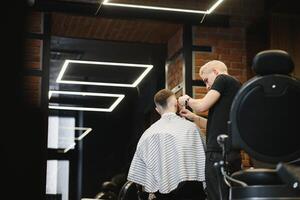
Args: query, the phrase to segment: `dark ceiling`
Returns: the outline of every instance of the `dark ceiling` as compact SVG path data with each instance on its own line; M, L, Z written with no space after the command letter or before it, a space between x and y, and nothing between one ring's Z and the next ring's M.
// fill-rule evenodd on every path
M136 42L158 44L166 44L172 35L181 28L183 24L192 24L206 26L228 26L228 18L235 16L247 16L254 17L264 12L295 14L299 13L297 0L291 0L287 1L281 0L224 0L211 14L204 16L205 14L155 10L120 7L102 4L104 1L94 0L36 0L33 7L38 10L49 11L52 13L51 24L51 31L52 35L65 37L84 38L100 40ZM109 0L108 3L117 3L133 5L133 4L149 6L154 6L194 10L206 10L218 0L121 0ZM259 6L262 11L259 13L253 13L250 7L254 5Z
M81 16L73 15L62 13L53 13L52 24L52 34L57 36L68 37L84 38L100 40L118 41L135 42L148 43L159 44L163 43L166 44L168 40L172 35L178 31L181 26L180 24L170 23L160 21L137 19L132 20L126 19L119 19L105 18L90 16Z
M148 49L155 48L162 48L166 52L166 46L171 37L182 28L184 23L193 23L200 24L203 14L186 13L163 11L155 11L139 9L121 8L112 6L100 5L98 0L36 0L34 7L40 10L51 12L51 34L52 38L51 43L50 78L49 90L64 90L96 92L109 91L126 93L127 88L103 87L97 87L61 84L56 84L56 79L65 59L117 62L125 63L128 62L142 64L152 64L153 54L152 50L148 50L142 53L143 45L148 45ZM200 10L207 10L217 0L190 0L186 1L174 0L165 0L161 1L153 0L142 1L124 0L114 0L108 2L115 3L140 4L151 6L171 7L174 8ZM88 80L96 80L104 82L107 78L113 81L131 82L133 73L123 73L120 69L115 73L110 70L94 70L96 67L89 67L82 71L72 76L77 80L87 79ZM224 11L219 12L219 14L215 14L211 17L205 16L204 24L208 26L211 25L228 26L228 16L223 15ZM107 45L115 55L108 55L108 51L107 47L103 48L105 42L115 43ZM122 52L118 51L120 42L123 43ZM132 51L134 55L130 56L128 51ZM149 53L146 57L137 54L144 54ZM162 64L159 68L165 68ZM154 70L159 66L154 66Z

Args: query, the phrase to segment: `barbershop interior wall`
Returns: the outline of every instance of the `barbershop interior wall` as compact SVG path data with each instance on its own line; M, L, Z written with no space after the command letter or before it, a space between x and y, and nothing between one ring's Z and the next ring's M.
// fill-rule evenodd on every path
M209 27L198 25L193 27L192 37L194 46L204 46L211 47L211 52L203 51L193 52L193 80L201 80L198 74L200 67L205 63L214 59L218 59L224 62L228 66L229 73L244 83L255 75L251 69L253 57L262 50L275 49L279 49L287 51L292 57L295 63L295 72L292 74L299 78L300 68L300 14L290 14L284 10L282 14L280 10L274 11L262 1L250 1L244 0L238 4L233 1L226 2L226 6L222 6L215 11L219 14L230 14L229 27ZM174 50L182 48L182 32L178 32L169 40L168 47L168 57L175 55ZM172 83L180 83L184 78L175 73L179 70L170 70L165 79ZM208 92L204 86L193 86L193 97L197 98L201 98ZM178 56L173 56L174 68L180 69L184 67L184 61L182 57ZM251 159L244 153L244 166L251 167ZM203 116L207 116L207 113L197 113ZM272 6L272 1L268 3Z
M251 69L251 63L254 55L261 50L275 48L287 50L292 56L296 65L295 75L299 75L299 44L299 23L299 16L286 14L282 15L266 13L261 1L251 1L251 6L247 0L240 4L230 4L230 0L226 7L221 7L216 11L222 14L232 14L229 27L207 27L199 25L193 27L193 45L211 46L212 52L196 52L193 58L193 80L199 80L198 71L200 66L209 60L214 59L220 59L226 63L229 68L229 72L243 82L244 82L254 75ZM182 71L184 64L182 54L182 28L168 41L168 59L170 66L167 74L168 86L171 89L184 80ZM26 65L34 69L40 67L41 57L42 41L38 39L28 39L25 46L30 47L26 50L27 54ZM26 76L25 80L26 84L26 92L31 104L40 104L41 91L39 87L41 84L41 77L35 76ZM36 13L30 20L31 21L30 32L40 32L42 22L40 13ZM197 98L203 97L206 92L205 87L193 87L193 96ZM248 10L249 6L253 9Z
M54 44L62 44L59 48L55 46L55 50L74 51L84 52L84 59L103 61L124 62L153 64L154 68L150 72L136 88L123 89L127 92L125 98L112 113L87 112L83 114L83 126L93 128L91 133L84 139L83 146L82 197L93 197L100 191L101 185L104 181L109 181L114 175L127 172L131 160L138 140L143 131L156 119L153 103L153 95L159 89L163 88L165 83L164 68L165 61L167 54L166 45L106 41L86 39L61 37L53 36L50 31L44 36L44 28L45 13L36 12L32 12L29 16L26 28L25 49L25 60L24 65L26 73L24 75L24 87L25 99L28 104L47 110L47 101L41 101L49 88L43 86L43 83L48 81L50 74L44 73L49 67L50 51ZM40 137L45 137L47 133L45 132ZM44 159L40 166L44 166ZM48 112L44 112L47 118ZM44 85L48 87L49 83Z
M219 14L230 15L229 23L229 27L210 27L198 25L193 27L193 45L198 46L204 46L211 47L211 52L193 52L193 80L201 80L198 74L200 66L212 59L220 59L228 66L229 73L238 79L243 83L255 75L251 68L252 64L252 60L256 53L263 50L274 49L281 49L287 51L292 57L295 63L295 68L294 75L299 77L300 69L300 47L299 43L300 33L299 27L300 15L294 13L290 14L285 11L278 10L274 11L264 4L264 2L256 0L252 1L244 0L238 4L234 1L230 1L226 2L226 6L222 6L215 11ZM169 40L168 47L168 58L175 54L174 51L182 48L182 32L178 32ZM174 70L165 76L172 82L179 83L183 78L175 74L179 70ZM206 91L204 87L197 87L193 86L193 97L200 98L205 95ZM178 65L184 66L184 62L180 62L179 58Z
M97 54L99 58L105 55L107 59L120 61L120 59L130 61L133 63L150 63L154 65L153 69L149 73L136 88L132 88L128 89L125 98L112 113L104 113L100 114L95 112L84 112L84 124L89 127L93 127L93 132L85 140L83 147L84 154L83 163L83 196L89 197L95 195L95 192L99 191L101 184L105 181L109 181L115 174L127 173L128 169L136 147L137 142L144 130L150 126L149 121L154 109L153 97L156 91L164 87L164 64L166 53L166 48L161 45L130 44L126 43L103 42L99 41L93 43L99 43L103 45L98 48Z
M293 73L295 77L300 78L300 25L299 27L300 21L300 14L297 15L293 14L290 15L286 14L274 13L270 18L270 48L275 49L281 49L286 51L289 52L295 64L295 69Z

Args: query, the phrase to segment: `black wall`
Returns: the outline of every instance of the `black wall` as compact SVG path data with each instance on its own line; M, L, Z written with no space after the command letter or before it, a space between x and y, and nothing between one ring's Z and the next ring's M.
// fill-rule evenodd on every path
M45 112L39 108L33 107L25 103L23 93L23 80L24 72L23 68L25 32L26 22L25 20L28 9L27 5L25 1L19 1L18 3L14 2L7 2L6 9L2 12L0 17L2 26L1 31L2 40L1 45L4 51L1 52L2 72L3 77L1 79L2 92L1 97L2 101L1 116L2 114L0 147L1 157L0 165L1 175L1 199L19 198L26 199L44 199L46 174L45 169L46 154L45 143L45 138L46 134L43 117Z
M154 111L153 95L160 89L165 87L165 73L166 45L143 44L135 43L124 43L101 41L54 37L51 39L51 49L57 51L63 50L67 51L79 52L82 60L107 61L114 62L151 64L155 66L136 88L113 87L66 85L60 85L60 90L74 90L79 91L120 93L125 94L125 97L112 113L100 112L83 112L83 126L93 128L92 132L83 140L82 151L83 158L82 169L82 197L94 197L100 190L101 184L105 181L109 181L114 175L122 173L126 174L134 152L138 140L143 132L148 126L147 122ZM62 66L55 66L55 62L52 62L50 73L56 67Z

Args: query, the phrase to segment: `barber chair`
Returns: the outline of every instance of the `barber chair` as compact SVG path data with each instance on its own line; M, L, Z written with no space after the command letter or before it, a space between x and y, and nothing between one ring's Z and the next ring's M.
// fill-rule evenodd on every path
M110 181L107 181L103 182L101 186L101 190L95 197L95 199L112 200L117 200L116 189L117 186L112 182Z
M226 135L219 135L218 141L223 150L223 160L215 164L221 172L221 178L229 187L229 199L233 200L272 199L300 199L300 166L294 163L300 159L300 122L299 118L300 110L300 81L290 75L294 68L294 64L289 54L284 51L278 50L266 50L258 53L254 58L252 68L257 75L245 83L238 92L233 102L230 113L229 130L229 137ZM246 152L253 158L263 162L271 163L278 167L271 169L251 169L239 171L229 175L226 170L226 150L228 143L231 149L242 149Z
M129 181L127 181L122 187L118 196L118 200L139 200L138 193L138 189L137 185L133 182Z

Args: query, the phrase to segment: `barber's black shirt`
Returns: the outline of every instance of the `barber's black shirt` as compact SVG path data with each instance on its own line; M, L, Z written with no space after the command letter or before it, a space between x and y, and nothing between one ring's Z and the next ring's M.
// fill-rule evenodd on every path
M209 109L207 125L207 151L222 151L217 142L217 136L221 134L228 134L228 127L227 122L229 119L229 115L232 102L235 96L241 85L241 84L238 80L231 76L223 74L219 74L216 78L211 88L213 90L218 91L221 95L217 102Z

